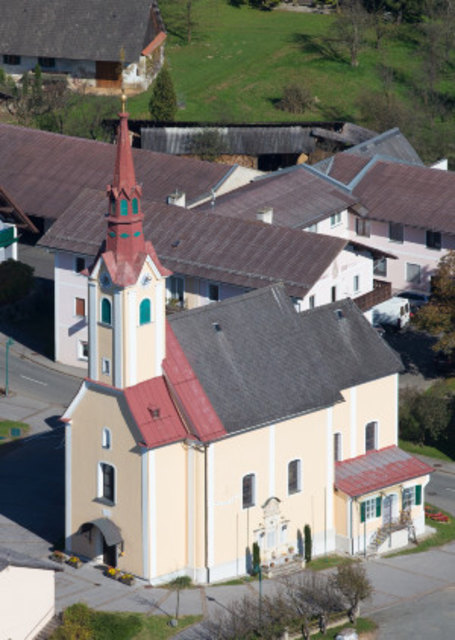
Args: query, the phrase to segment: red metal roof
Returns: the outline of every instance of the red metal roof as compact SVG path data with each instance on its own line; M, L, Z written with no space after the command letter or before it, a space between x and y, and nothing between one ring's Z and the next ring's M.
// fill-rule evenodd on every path
M170 396L169 391L163 377L160 376L140 383L124 390L124 396L133 417L143 437L145 445L150 448L179 441L186 438L188 434L182 421Z
M374 450L358 457L335 463L335 487L352 497L361 496L408 480L426 475L434 471L432 467L407 453L395 446L391 446L378 450Z
M205 442L221 437L226 434L226 430L214 409L195 373L188 361L185 354L168 322L166 322L166 357L163 363L163 370L171 392L188 424L198 438Z

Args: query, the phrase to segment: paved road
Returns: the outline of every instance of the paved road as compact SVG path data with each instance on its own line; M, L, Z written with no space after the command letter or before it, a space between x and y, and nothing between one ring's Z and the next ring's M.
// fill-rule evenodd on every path
M12 392L49 403L65 406L70 402L80 385L80 379L71 376L67 376L27 359L16 353L13 346L9 354L9 387ZM1 380L0 387L5 385L5 363L6 351L4 343L0 343L0 362Z
M455 474L451 474L443 472L434 472L432 476L429 486L427 487L425 497L427 502L429 502L450 513L455 516Z

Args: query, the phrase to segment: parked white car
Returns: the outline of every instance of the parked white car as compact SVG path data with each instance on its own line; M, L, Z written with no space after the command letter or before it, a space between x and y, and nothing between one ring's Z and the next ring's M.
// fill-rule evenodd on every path
M380 325L389 325L394 326L400 329L407 325L410 320L410 310L409 303L407 299L395 296L386 301L375 306L372 310L372 324L376 327Z

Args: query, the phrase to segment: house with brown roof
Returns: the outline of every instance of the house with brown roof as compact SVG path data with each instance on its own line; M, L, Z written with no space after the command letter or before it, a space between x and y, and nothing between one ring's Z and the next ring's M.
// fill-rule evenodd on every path
M455 249L455 173L376 155L370 158L352 153L336 154L326 168L330 177L347 186L357 202L350 210L342 229L332 229L334 233L340 232L342 236L363 241L379 250L390 251L398 259L391 261L384 256L376 261L374 272L377 279L391 281L394 291L411 290L428 294L431 290L431 281L440 260L449 250Z
M273 285L165 318L165 279L171 275L144 234L141 187L136 181L132 155L127 138L127 114L122 112L114 178L108 190L105 236L93 265L82 274L88 279L89 375L65 413L65 534L67 551L142 577L154 586L185 574L197 583L209 583L246 574L253 542L259 545L262 564L272 571L278 565L300 561L303 524L311 526L313 556L340 550L352 554L396 548L425 532L423 501L432 468L397 448L397 412L399 359L371 327L354 303L348 299L298 313L282 285Z
M1 65L6 72L14 77L19 77L39 64L44 72L66 76L75 81L74 86L81 82L86 86L94 86L102 89L120 87L123 79L125 88L144 90L149 86L162 63L163 49L166 33L156 0L130 0L123 2L116 0L79 0L75 2L68 0L42 0L39 4L20 0L1 0L0 45Z
M0 186L0 262L11 258L17 260L18 256L17 247L17 243L20 233L26 231L33 234L38 232L38 230L28 217L14 201L4 188Z
M152 241L162 264L173 271L166 284L167 312L194 308L276 283L282 283L298 309L312 308L340 298L351 297L359 301L361 309L367 312L377 297L373 281L373 261L376 253L364 245L341 238L270 225L260 221L232 221L224 217L147 200L142 198L145 237ZM99 191L84 189L38 243L55 254L55 360L78 366L86 367L88 342L88 304L85 278L80 275L84 268L92 263L104 236L105 194Z

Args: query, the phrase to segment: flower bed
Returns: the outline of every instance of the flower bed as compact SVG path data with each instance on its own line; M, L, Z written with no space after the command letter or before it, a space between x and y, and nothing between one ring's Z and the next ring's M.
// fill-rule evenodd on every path
M66 561L67 564L72 567L77 569L81 567L82 565L82 563L79 557L72 555L74 556L70 556Z
M50 556L50 559L55 562L62 564L66 561L68 556L63 552L58 550L54 550Z

